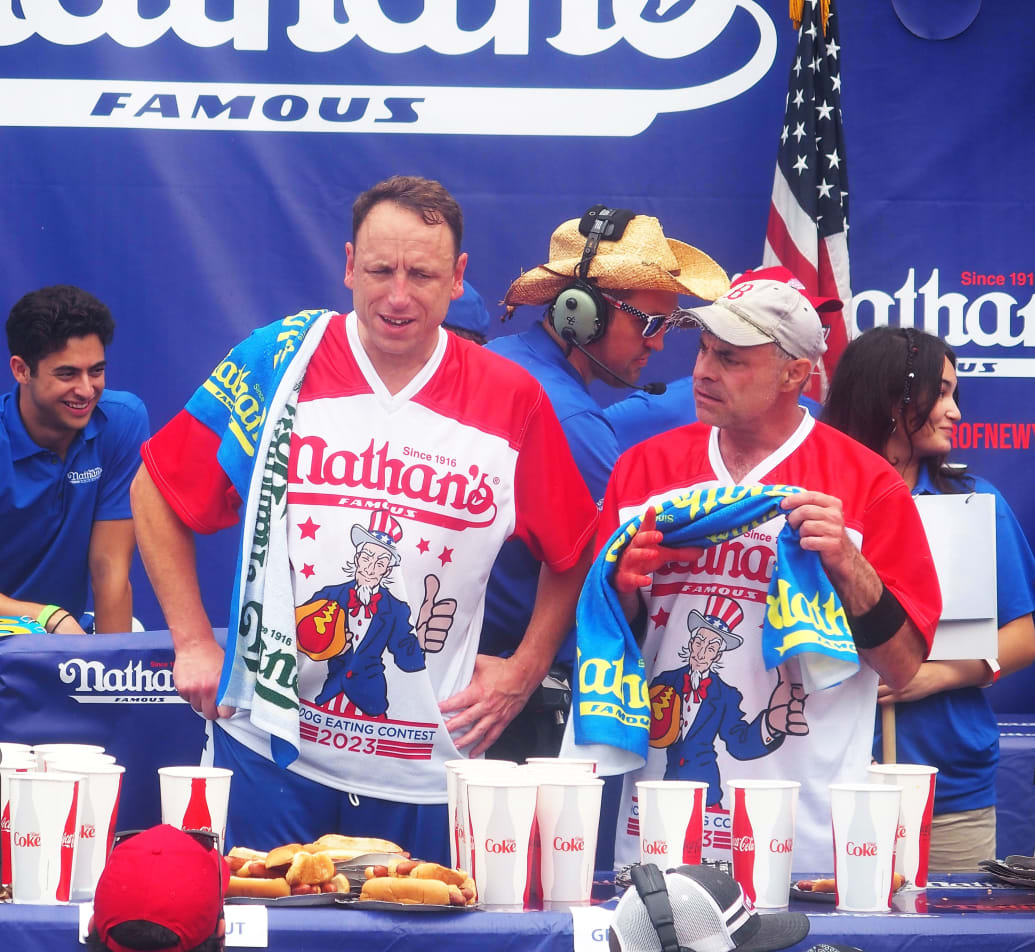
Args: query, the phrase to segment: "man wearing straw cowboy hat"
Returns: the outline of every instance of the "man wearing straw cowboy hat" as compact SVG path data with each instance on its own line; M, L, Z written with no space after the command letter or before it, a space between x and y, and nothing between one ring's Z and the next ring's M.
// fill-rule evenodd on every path
M593 379L613 387L632 387L662 393L664 384L636 384L650 356L659 351L672 318L680 314L678 299L681 294L712 301L730 286L724 270L707 255L687 243L667 238L657 217L596 205L579 218L563 222L550 236L549 261L518 276L503 300L511 312L519 305L546 306L542 320L523 333L494 339L487 347L526 368L543 386L559 418L576 464L598 505L620 451L616 435L588 388ZM519 540L506 543L489 579L481 649L491 654L507 654L527 622L540 565ZM525 723L531 711L513 723L494 755L518 757L531 752L547 754L556 750L526 748L537 725ZM558 658L563 668L570 665L573 645L569 643Z

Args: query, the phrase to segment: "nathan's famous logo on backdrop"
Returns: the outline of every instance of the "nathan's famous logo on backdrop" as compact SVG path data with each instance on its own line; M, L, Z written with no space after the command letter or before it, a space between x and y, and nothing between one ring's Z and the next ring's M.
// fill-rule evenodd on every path
M97 659L70 658L58 664L58 675L61 683L72 686L69 696L78 703L101 704L134 703L184 703L176 691L173 681L172 661L165 662L136 660L127 662L123 667L112 667Z
M932 268L927 279L910 267L902 285L892 293L881 290L868 290L854 293L851 304L853 336L877 325L913 327L943 338L957 352L957 372L960 377L1035 378L1035 295L1032 290L1035 274L1022 272L988 274L966 271L959 274L942 275L939 268ZM960 287L963 291L947 290L950 284ZM1002 348L1008 348L1011 355L1002 357ZM1027 352L1028 356L1012 356L1019 351Z
M58 47L112 42L139 52L143 81L125 75L70 77L58 49L36 60L56 77L0 79L0 121L3 125L186 129L520 135L637 135L660 114L704 108L739 96L760 81L774 61L777 43L774 22L756 0L611 0L612 22L602 24L596 0L558 0L551 11L551 27L542 35L533 35L532 0L483 0L479 9L455 0L424 2L418 15L403 23L391 17L377 0L298 0L296 21L282 28L271 19L271 0L226 0L230 15L213 20L200 0L168 0L158 15L142 16L136 0L94 0L71 13L71 0L0 0L0 46L15 46L37 37ZM728 65L687 87L624 89L620 78L609 88L588 88L577 80L588 71L581 62L624 44L632 57L658 61L686 60L686 65L716 69L694 56L721 39L724 47L737 43ZM317 56L329 75L342 75L346 48L360 46L384 56L382 73L393 84L318 84L237 82L242 64L255 62L256 52L279 48L286 41L297 50ZM540 78L528 64L533 88L500 86L498 74L478 60L487 85L434 86L406 82L407 54L439 56L443 75L455 76L464 56L489 51L498 60L527 59L537 51L571 57L571 69L544 68ZM146 48L162 40L164 53L172 42L213 51L214 69L206 68L204 81L162 81ZM219 65L236 81L218 81ZM266 75L284 77L284 65Z

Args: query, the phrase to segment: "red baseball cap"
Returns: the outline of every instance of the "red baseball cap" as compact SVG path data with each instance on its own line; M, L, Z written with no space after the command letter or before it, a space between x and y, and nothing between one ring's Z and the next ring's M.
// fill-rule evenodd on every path
M817 312L843 310L843 303L839 298L814 295L806 288L805 284L788 269L782 266L775 266L747 271L734 277L731 282L731 287L745 281L754 280L770 280L777 281L790 285L800 292L812 305Z
M116 952L136 952L109 936L111 929L126 922L140 920L163 926L177 935L179 943L169 948L185 952L195 948L216 932L221 911L221 899L229 882L229 867L216 850L207 849L189 835L169 825L158 825L125 840L112 851L98 881L94 899L94 926L105 945Z

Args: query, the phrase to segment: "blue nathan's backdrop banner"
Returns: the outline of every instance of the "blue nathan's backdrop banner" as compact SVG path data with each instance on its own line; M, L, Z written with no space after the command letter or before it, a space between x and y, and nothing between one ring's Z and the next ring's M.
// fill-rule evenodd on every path
M820 68L818 60L803 62L784 0L109 0L0 0L0 284L4 313L24 291L51 283L78 283L109 303L119 325L109 356L108 386L139 393L158 427L176 412L229 348L253 327L306 308L347 308L350 298L342 284L352 201L362 189L395 172L441 179L465 208L469 277L498 316L498 303L512 278L545 260L552 228L600 201L659 216L668 234L704 249L732 274L761 264L778 153L796 131L792 75ZM957 350L964 421L957 431L958 457L1003 489L1031 538L1035 533L1035 503L1027 487L1035 439L1035 257L1031 106L1035 85L1035 7L1025 3L839 0L834 9L838 41L817 44L841 101L844 172L837 184L850 208L847 242L853 296L844 316L849 334L883 323L917 326L942 336ZM233 556L231 538L205 540L200 547L205 603L216 624L225 624ZM646 376L669 381L690 372L696 343L692 332L672 333ZM137 613L149 627L165 627L142 574L136 571ZM539 314L523 307L509 325L494 324L493 335L525 329ZM830 159L789 155L784 170ZM600 387L602 403L623 394Z

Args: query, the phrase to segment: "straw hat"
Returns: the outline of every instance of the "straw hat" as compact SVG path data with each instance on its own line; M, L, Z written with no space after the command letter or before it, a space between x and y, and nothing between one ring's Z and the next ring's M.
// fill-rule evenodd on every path
M724 270L710 257L691 245L666 237L657 218L638 214L629 221L619 241L602 240L589 264L588 277L600 288L612 290L661 290L713 300L729 290L729 280ZM580 219L572 219L559 226L551 236L549 262L524 273L511 284L503 301L507 306L547 304L574 278L586 245L586 237L579 231Z

